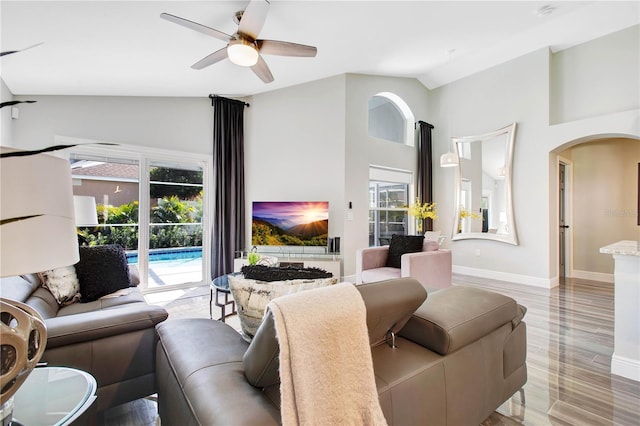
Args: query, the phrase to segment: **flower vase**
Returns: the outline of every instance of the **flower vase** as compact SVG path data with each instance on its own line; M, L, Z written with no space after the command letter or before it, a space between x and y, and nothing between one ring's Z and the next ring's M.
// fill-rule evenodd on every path
M417 218L416 219L416 232L419 236L420 235L423 233L423 219Z

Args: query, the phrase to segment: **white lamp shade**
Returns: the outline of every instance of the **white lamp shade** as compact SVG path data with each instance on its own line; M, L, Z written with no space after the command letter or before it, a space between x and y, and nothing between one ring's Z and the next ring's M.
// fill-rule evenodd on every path
M0 216L2 222L0 226L0 276L10 276L38 272L74 264L79 261L78 246L74 219L71 175L69 163L63 159L44 154L17 157L0 158Z
M75 222L76 226L94 226L98 225L98 221L95 197L91 196L81 196L73 195Z
M455 167L459 165L459 161L458 156L454 153L450 151L444 154L440 157L440 166L443 167Z
M255 65L258 60L259 54L254 45L251 43L243 39L239 39L237 40L232 40L227 47L227 54L230 61L237 65L249 67Z

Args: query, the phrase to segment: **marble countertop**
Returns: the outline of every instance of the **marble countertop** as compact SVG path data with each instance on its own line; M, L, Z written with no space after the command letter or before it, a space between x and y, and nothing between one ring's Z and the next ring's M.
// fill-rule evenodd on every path
M636 256L640 257L640 241L623 240L609 245L604 247L600 248L600 253L609 254Z

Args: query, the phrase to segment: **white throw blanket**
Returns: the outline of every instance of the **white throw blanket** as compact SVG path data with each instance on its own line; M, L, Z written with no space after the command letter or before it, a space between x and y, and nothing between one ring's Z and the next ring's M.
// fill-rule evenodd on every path
M273 314L280 347L281 413L283 425L387 425L380 407L376 388L366 322L366 308L359 293L351 283L343 283L335 285L288 295L272 300L267 307Z

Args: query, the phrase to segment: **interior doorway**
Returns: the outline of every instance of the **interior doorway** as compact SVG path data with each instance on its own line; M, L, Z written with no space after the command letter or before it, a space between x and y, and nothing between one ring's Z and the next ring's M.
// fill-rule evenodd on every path
M572 277L572 260L571 215L571 162L561 159L558 165L558 223L559 227L558 236L558 249L559 257L558 274L561 284L565 277Z

